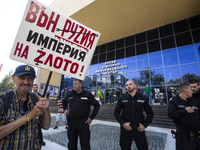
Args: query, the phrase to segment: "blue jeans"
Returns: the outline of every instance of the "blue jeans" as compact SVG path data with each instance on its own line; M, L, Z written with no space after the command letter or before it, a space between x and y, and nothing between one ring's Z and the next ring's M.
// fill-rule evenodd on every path
M109 103L113 103L113 95L109 95Z
M146 96L149 100L149 104L151 105L152 103L151 98L151 94L145 94Z

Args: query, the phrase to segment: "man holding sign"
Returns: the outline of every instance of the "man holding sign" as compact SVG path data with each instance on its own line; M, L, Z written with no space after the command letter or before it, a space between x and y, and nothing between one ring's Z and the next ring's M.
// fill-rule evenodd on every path
M35 71L33 67L26 65L21 65L16 68L14 75L13 74L12 78L15 85L15 91L10 91L4 92L0 94L0 149L41 149L41 146L39 142L38 130L40 126L47 130L49 129L51 119L49 109L49 101L45 98L40 99L34 94L29 92L33 86L33 82L35 78Z

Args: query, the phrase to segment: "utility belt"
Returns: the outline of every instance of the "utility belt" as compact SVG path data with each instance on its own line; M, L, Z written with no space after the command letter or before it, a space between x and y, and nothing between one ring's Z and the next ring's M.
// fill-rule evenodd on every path
M85 119L68 119L68 122L78 123L79 122L86 122L87 120L87 118L83 118Z
M187 135L190 141L193 141L195 137L196 137L200 136L200 133L191 131L184 130L177 128L176 132L173 130L171 130L172 136L174 138L178 137L176 136L183 137L183 134Z

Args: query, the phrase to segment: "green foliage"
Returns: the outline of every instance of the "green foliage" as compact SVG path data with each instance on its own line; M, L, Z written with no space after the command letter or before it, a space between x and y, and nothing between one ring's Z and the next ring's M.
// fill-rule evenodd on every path
M13 74L12 70L7 74L6 74L0 83L0 91L3 91L14 90L14 86L15 87L13 82L12 79L12 74Z

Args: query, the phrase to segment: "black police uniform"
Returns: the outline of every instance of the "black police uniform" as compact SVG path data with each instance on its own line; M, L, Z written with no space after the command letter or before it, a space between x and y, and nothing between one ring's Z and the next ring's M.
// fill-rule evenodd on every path
M137 129L140 123L146 128L152 121L154 114L152 109L146 97L140 93L135 92L137 93L132 97L128 92L126 93L121 95L116 105L114 112L115 117L120 124L121 125L120 146L122 150L130 150L131 148L132 141L132 137L134 137L135 142L139 150L147 150L148 148L147 140L146 138L145 131L140 133ZM127 131L122 125L127 122L131 122L132 131ZM147 115L145 119L143 112L144 111L145 111ZM122 110L122 114L120 114L121 112Z
M100 105L99 104L97 100L95 100L94 96L89 92L84 90L83 89L81 93L77 93L74 91L73 91L66 96L63 100L63 108L64 110L68 109L69 111L69 115L67 119L68 121L68 140L69 138L68 149L71 150L77 150L77 146L78 136L80 137L80 141L81 147L82 150L90 150L90 133L89 126L86 122L89 116L93 120L96 116L99 110ZM90 115L90 106L93 105L94 107L93 111ZM69 110L68 107L68 103L69 105Z
M197 105L198 107L198 111L200 115L200 91L199 89L198 93L193 93L192 99L196 100Z
M178 95L169 101L168 110L168 115L170 119L172 119L176 126L176 149L179 150L193 150L200 149L200 140L198 137L198 132L200 128L200 125L199 116L197 104L195 100L191 99L188 98L187 101L181 99L179 95ZM184 108L189 107L195 108L194 109L194 113L188 113L186 109Z

